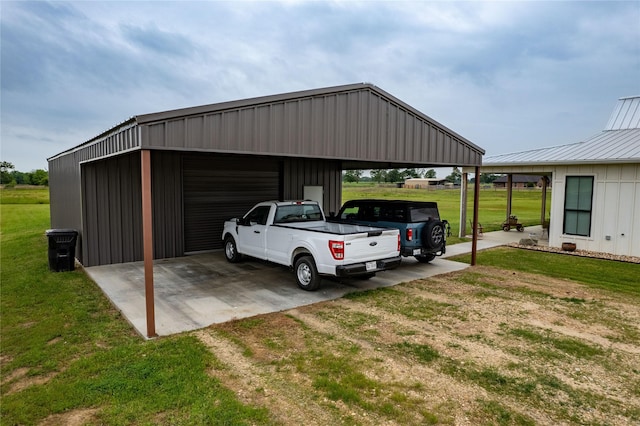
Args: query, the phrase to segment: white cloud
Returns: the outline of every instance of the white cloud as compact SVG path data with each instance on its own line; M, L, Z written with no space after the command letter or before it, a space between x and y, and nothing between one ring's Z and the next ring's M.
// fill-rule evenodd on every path
M478 144L492 154L579 141L602 129L617 97L640 94L640 2L318 2L291 1L285 2L2 2L2 159L13 162L20 171L47 167L45 158L78 144L132 115L318 87L358 82L372 82Z

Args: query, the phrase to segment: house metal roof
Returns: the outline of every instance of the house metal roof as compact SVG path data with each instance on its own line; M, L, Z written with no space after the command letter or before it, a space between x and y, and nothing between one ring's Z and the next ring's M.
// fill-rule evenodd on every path
M620 98L605 129L601 132L581 142L559 146L485 157L483 163L483 167L561 164L581 164L636 163L640 162L640 96Z
M615 130L636 129L640 128L640 96L633 97L620 98L604 130Z

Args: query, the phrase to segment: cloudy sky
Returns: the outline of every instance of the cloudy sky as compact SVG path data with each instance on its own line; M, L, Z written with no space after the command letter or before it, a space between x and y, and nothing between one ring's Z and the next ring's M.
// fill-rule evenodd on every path
M272 94L361 82L371 82L484 148L490 155L577 142L602 131L618 98L640 94L640 1L418 2L391 1L175 2L166 1L144 2L0 2L1 39L1 157L23 172L48 168L46 158L66 150L135 115Z

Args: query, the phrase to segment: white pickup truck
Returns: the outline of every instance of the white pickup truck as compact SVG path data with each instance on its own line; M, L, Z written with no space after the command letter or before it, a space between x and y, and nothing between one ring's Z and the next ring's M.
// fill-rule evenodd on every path
M379 228L363 225L327 222L321 208L316 201L266 201L258 204L240 219L232 219L225 222L222 235L225 256L229 262L238 262L245 255L292 267L299 287L309 291L318 289L322 275L342 277L351 276L371 277L378 271L394 268L400 264L400 238L398 229Z

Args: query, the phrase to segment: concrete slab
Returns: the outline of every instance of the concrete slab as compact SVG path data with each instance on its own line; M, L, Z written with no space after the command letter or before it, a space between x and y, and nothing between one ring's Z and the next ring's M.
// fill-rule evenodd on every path
M306 292L297 287L293 274L288 268L249 258L238 264L229 264L221 251L169 259L155 260L154 265L155 317L157 333L161 336L174 334L201 328L216 323L268 313L277 312L315 303L339 298L351 292L396 285L400 283L465 269L467 264L445 260L451 256L471 251L471 242L448 246L446 255L427 264L420 264L412 258L404 258L401 266L394 270L381 272L369 280L350 279L341 281L328 279L323 279L320 289L314 292ZM121 264L107 265L84 268L88 274L142 336L146 336L146 310L143 261ZM523 233L507 232L487 233L478 243L479 250L513 242L533 231L533 229Z

